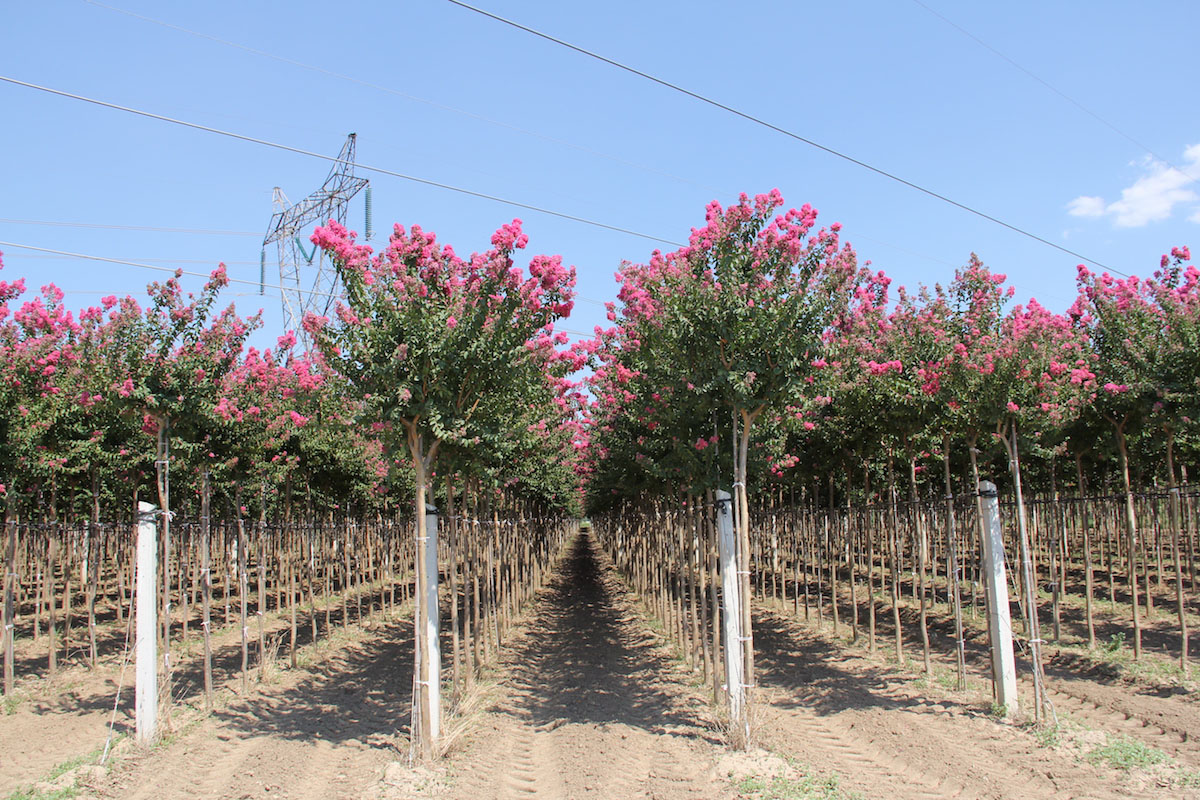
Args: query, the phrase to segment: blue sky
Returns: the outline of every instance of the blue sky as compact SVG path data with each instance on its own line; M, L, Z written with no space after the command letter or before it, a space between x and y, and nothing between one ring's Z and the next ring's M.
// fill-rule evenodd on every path
M813 204L825 225L837 221L860 255L907 286L949 281L973 250L1018 289L1061 311L1073 298L1076 258L740 118L442 0L383 3L281 3L48 0L9 5L0 28L0 75L334 156L349 131L358 133L358 162L679 242L702 220L705 203L778 187L790 205ZM1189 41L1200 20L1200 5L1188 2L951 3L947 0L862 0L798 3L625 2L578 3L477 0L480 6L740 109L1120 270L1148 275L1171 246L1196 243L1200 222L1200 116L1194 99L1198 72ZM188 129L0 82L0 240L207 273L224 260L232 277L256 282L274 185L296 201L322 184L329 162ZM589 332L604 321L600 303L616 295L612 275L623 260L644 261L660 243L360 169L372 182L377 244L395 222L431 229L462 253L486 248L492 230L517 216L524 220L532 252L558 253L578 268L581 301L566 328ZM156 274L139 268L68 259L4 245L5 278L60 285L75 308L109 294L141 294ZM279 297L235 284L226 295L245 313L265 309L264 344L280 332ZM350 226L362 231L362 196L350 211ZM136 230L132 227L224 231L228 234ZM274 252L269 252L268 282L278 282Z

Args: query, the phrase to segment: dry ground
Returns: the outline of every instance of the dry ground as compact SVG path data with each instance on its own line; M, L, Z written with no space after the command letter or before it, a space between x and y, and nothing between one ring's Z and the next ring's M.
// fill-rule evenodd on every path
M589 535L575 541L490 679L470 696L484 703L452 727L458 734L444 760L431 769L406 767L407 704L411 685L411 625L400 618L357 624L303 651L299 669L278 668L243 696L234 672L224 669L218 707L210 716L185 704L173 714L174 733L153 749L141 750L125 739L106 769L76 768L41 788L43 798L62 786L60 797L140 798L350 798L362 800L413 798L784 798L1035 798L1200 797L1200 715L1194 690L1133 683L1061 653L1048 669L1061 726L1041 732L989 716L990 695L975 663L968 692L953 691L829 634L805 625L776 607L757 607L755 624L758 676L756 723L759 749L744 755L726 751L718 715L699 678L652 633ZM110 662L93 672L75 666L53 680L24 683L22 701L0 718L0 798L51 774L55 766L78 758L90 764L106 736L120 665ZM117 728L129 729L129 691L118 702ZM223 641L222 663L236 662L237 641ZM1131 757L1131 769L1118 769L1105 755Z

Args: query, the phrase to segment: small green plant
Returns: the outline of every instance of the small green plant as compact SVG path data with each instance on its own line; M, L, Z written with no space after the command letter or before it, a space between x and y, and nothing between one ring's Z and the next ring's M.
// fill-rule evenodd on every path
M1092 764L1106 762L1112 767L1125 771L1137 768L1145 768L1166 762L1168 758L1164 752L1127 737L1108 735L1106 744L1093 750L1086 757Z
M1008 709L1007 705L993 701L989 706L988 711L989 716L995 719L1005 719L1008 715Z
M1102 645L1103 652L1110 655L1116 655L1123 649L1125 642L1126 636L1124 632L1119 632L1112 634L1109 642Z
M1175 785L1181 788L1200 788L1200 770L1179 770L1174 779Z
M757 776L748 776L737 783L739 793L755 800L856 800L857 794L848 794L840 788L838 777L833 775L822 778L810 775L804 775L798 778L791 778L779 776L768 779Z
M1062 741L1062 730L1060 724L1055 724L1043 725L1035 730L1035 738L1040 747L1049 748L1057 747Z
M5 716L13 714L24 700L24 697L14 694L4 696L0 704L0 708Z
M70 800L78 795L78 789L74 786L60 788L47 792L42 792L32 788L19 788L4 798L4 800Z
M936 682L945 689L954 691L958 691L958 676L956 672L939 672L936 676Z

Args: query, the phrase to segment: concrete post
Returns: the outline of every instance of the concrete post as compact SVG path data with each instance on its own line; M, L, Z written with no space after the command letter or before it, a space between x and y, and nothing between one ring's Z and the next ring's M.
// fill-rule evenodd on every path
M983 481L978 484L983 509L985 541L982 551L989 615L989 629L992 647L993 676L997 702L1004 710L1005 716L1012 716L1019 710L1009 600L997 489L993 482Z
M157 731L158 697L157 664L157 580L157 508L150 503L139 502L136 554L136 637L135 641L136 669L135 707L136 737L139 743L148 744L154 741Z
M734 744L744 746L749 740L749 720L745 703L745 663L743 655L743 642L741 596L739 581L738 550L732 515L732 498L728 492L719 490L715 493L716 501L719 551L722 586L722 617L726 658L727 694L729 703L730 725L735 739Z
M439 576L438 559L438 508L426 503L426 540L425 556L426 592L423 602L425 636L423 651L427 666L431 745L435 747L440 737L441 708L440 703L440 678L441 658L439 636L439 614L438 587Z

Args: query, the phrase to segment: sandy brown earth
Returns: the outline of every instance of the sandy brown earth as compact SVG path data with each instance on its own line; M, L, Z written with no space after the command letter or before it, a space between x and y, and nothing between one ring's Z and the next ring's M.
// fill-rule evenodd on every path
M407 701L411 678L411 623L399 616L355 618L356 604L350 604L351 624L343 625L341 607L331 607L328 628L324 609L316 611L321 640L311 645L311 616L300 616L298 668L289 669L286 640L287 620L272 614L266 622L267 643L283 643L268 661L264 680L260 683L256 640L251 646L251 669L244 695L240 678L240 631L235 625L214 634L215 710L204 715L198 641L185 655L176 641L175 705L164 725L165 741L147 752L134 746L133 669L130 663L122 674L123 656L119 647L91 669L79 662L66 664L52 680L39 671L18 683L18 691L0 719L0 798L6 798L19 787L64 788L77 769L47 785L43 779L74 763L95 764L108 741L115 745L106 770L88 770L79 790L107 797L257 797L249 772L263 778L257 789L290 787L309 773L309 760L328 761L327 751L333 751L334 770L327 783L312 779L315 788L374 782L394 753L396 733L407 725ZM371 762L370 770L351 779L349 763ZM334 791L312 795L292 791L262 796L340 796ZM34 663L34 645L25 640L23 664ZM370 758L349 757L352 750L370 751ZM251 631L257 641L257 622L251 620Z
M971 664L971 688L962 693L922 681L918 673L801 622L773 605L756 607L758 749L742 755L725 749L719 716L698 676L663 647L589 535L575 541L489 679L472 696L483 705L448 725L456 734L446 758L431 768L409 768L405 733L411 679L411 623L397 617L356 624L302 651L298 669L279 667L242 696L235 676L240 652L231 634L221 643L222 685L217 709L209 716L186 704L175 709L172 734L154 749L140 750L126 739L106 769L70 769L55 785L76 784L79 798L345 798L357 800L416 798L766 798L1033 798L1200 797L1200 719L1194 690L1141 684L1097 670L1065 651L1054 655L1048 668L1053 700L1063 725L1051 735L989 717L990 693L978 659ZM26 700L0 718L0 797L49 775L55 766L103 746L120 666L110 662L93 672L74 666L53 679L23 683ZM1164 764L1123 771L1089 755L1118 735L1162 752ZM131 727L128 690L118 703L117 730Z
M556 576L542 596L524 633L512 644L503 666L497 702L459 749L450 753L435 796L473 800L486 797L509 798L712 798L729 796L715 769L723 750L715 719L706 710L702 697L689 685L690 673L671 658L636 617L613 572L604 565L592 539L583 535L575 541Z

